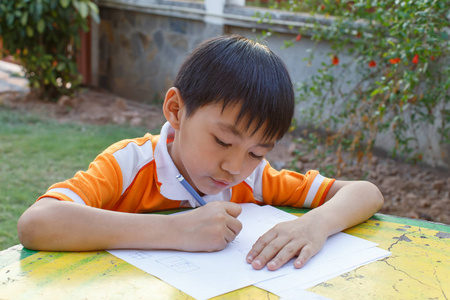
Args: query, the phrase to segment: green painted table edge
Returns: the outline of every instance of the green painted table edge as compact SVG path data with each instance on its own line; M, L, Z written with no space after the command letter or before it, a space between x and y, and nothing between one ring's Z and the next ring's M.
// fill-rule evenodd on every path
M439 223L429 221L420 219L415 219L377 213L369 219L371 220L380 221L407 225L436 230L445 232L450 233L450 225ZM290 213L306 213L309 209L302 208L284 207L277 207L284 211Z

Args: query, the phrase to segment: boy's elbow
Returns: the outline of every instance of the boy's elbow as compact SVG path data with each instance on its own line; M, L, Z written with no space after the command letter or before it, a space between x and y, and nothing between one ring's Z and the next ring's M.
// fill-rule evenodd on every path
M368 191L371 196L370 198L372 201L374 208L375 211L379 211L382 207L384 203L384 197L378 187L374 184L368 181L365 181L366 186L367 184L367 189Z
M18 238L21 244L26 248L34 250L45 250L46 244L47 235L49 234L49 228L48 219L51 217L46 213L47 211L44 201L42 200L34 204L23 213L19 219L17 225L17 230Z
M35 250L39 250L39 246L38 244L39 238L38 236L40 225L39 217L34 214L28 210L26 210L19 219L17 225L17 230L18 238L21 244L26 248Z

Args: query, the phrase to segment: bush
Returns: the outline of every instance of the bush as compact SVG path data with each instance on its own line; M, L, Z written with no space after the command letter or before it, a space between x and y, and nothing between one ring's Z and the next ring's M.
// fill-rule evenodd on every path
M94 21L99 22L98 7L94 2L87 0L16 0L12 1L0 0L0 36L3 41L3 52L7 55L12 55L23 67L31 88L36 91L38 96L46 99L55 100L62 95L71 95L79 86L81 82L81 77L77 71L76 54L80 44L79 34L81 30L88 31L89 15Z
M400 0L319 1L315 0L295 1L280 2L277 7L294 11L310 11L313 15L322 14L321 23L318 17L311 27L300 28L298 36L284 43L288 46L301 42L302 35L309 35L314 42L327 41L331 43L331 50L328 61L323 62L317 74L299 88L299 100L307 108L302 115L315 124L330 130L330 135L327 140L337 144L340 148L350 150L360 158L366 154L370 154L378 133L383 132L391 135L395 140L395 145L392 151L393 155L400 154L415 161L422 159L417 130L428 127L433 130L441 146L450 143L450 47L449 39L450 23L450 5L448 1L426 0ZM315 52L311 50L310 62L314 59ZM349 55L352 59L350 61L343 59Z

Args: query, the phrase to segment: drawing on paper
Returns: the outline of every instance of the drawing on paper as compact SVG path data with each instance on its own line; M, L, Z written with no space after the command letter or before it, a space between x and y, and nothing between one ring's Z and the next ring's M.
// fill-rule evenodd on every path
M292 220L292 216L285 214L279 213L274 215L275 218L287 221Z
M163 258L165 259L155 260L159 263L179 273L184 273L193 271L197 269L199 269L199 267L194 264L193 263L182 258L177 256L172 256L174 257Z
M130 256L130 257L134 259L138 259L140 260L145 259L151 257L151 256L148 252L138 251L139 252L134 252L128 255Z
M239 252L245 255L246 255L250 252L251 248L250 247L248 248L242 248L238 250Z

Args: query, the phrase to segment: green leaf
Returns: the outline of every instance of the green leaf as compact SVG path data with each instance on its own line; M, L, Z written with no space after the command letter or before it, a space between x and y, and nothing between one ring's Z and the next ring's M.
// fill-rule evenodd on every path
M57 71L61 71L65 69L66 68L66 64L64 62L60 62L57 66Z
M98 13L96 13L91 10L90 16L98 25L101 21Z
M380 93L381 92L380 89L376 89L369 95L372 97Z
M21 21L22 26L26 26L28 19L28 12L25 12L22 16L20 21Z
M72 4L76 11L79 11L80 9L80 4L79 0L72 0Z
M35 15L40 16L42 15L43 7L42 1L38 0L36 4L36 11Z
M8 27L9 26L11 26L13 24L14 20L14 15L12 14L8 14L6 17Z
M87 2L79 2L79 12L82 18L86 18L89 14L89 8L87 4L85 3Z
M100 13L99 12L99 9L97 5L93 2L89 1L88 4L92 14L92 12L96 14Z
M27 26L26 28L26 32L28 37L33 37L34 33L34 31L32 27L31 26Z
M42 34L44 32L45 28L45 21L42 19L40 19L37 24L37 29L38 33Z
M60 5L64 8L67 8L69 6L70 2L70 0L61 0L59 1Z

